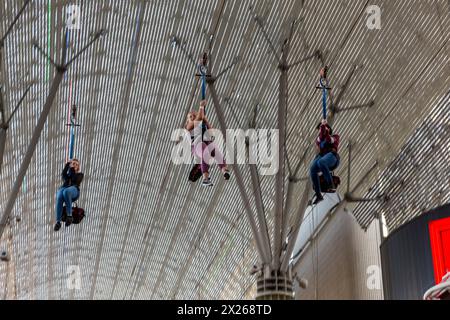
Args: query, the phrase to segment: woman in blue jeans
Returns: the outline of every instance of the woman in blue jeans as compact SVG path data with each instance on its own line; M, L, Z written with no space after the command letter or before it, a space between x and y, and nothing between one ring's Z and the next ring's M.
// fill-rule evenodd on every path
M63 211L63 205L65 202L67 215L65 226L67 227L71 225L73 221L72 212L72 203L79 198L80 190L80 185L83 179L84 175L80 171L80 163L78 159L73 159L66 164L62 172L63 185L59 189L56 195L56 223L54 227L54 231L58 231L61 227L61 223Z
M340 158L338 152L340 139L339 135L333 133L332 129L328 124L326 120L323 120L321 124L316 128L319 130L319 135L315 142L319 153L312 163L310 169L310 174L316 196L313 205L317 204L323 200L322 191L320 185L319 173L322 172L324 178L328 185L328 190L322 190L328 192L335 192L331 171L335 170L340 165Z

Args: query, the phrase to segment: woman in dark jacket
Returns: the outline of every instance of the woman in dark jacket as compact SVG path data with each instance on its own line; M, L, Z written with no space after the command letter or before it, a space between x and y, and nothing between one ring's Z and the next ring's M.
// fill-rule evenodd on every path
M83 179L84 175L80 171L80 163L78 159L73 159L66 164L62 172L62 178L64 182L62 186L59 189L56 196L56 223L54 229L57 232L61 227L61 223L63 211L63 205L65 202L67 215L65 226L69 226L73 223L72 210L72 203L79 198L80 190L80 185Z

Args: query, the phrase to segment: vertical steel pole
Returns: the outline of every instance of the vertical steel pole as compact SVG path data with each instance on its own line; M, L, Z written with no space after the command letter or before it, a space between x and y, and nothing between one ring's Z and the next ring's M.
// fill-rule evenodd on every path
M270 262L270 258L268 250L270 248L265 248L261 233L259 231L254 218L253 215L250 204L249 199L245 190L245 187L241 173L238 166L232 166L233 170L235 174L236 181L242 198L247 215L254 237L256 241L256 247L258 251L260 258L264 265L268 265ZM214 80L210 79L208 82L209 87L211 96L213 100L216 112L223 136L226 137L226 125L225 118L218 99L214 84Z
M252 180L253 191L255 199L258 221L260 227L260 231L262 234L263 239L265 248L268 249L269 257L270 261L272 259L272 255L268 230L263 203L261 192L261 188L258 176L257 168L255 164L250 164L251 182Z
M289 182L287 186L286 199L282 218L281 231L281 244L282 242L283 244L286 239L287 235L287 231L289 220L289 214L292 204L293 196L293 192L295 183L293 179L293 177L289 177Z
M280 266L280 262L282 237L282 223L284 207L284 194L285 172L284 159L285 161L285 148L286 126L286 116L287 94L287 73L288 69L287 65L288 43L283 47L282 60L279 67L281 72L279 82L279 92L278 115L278 125L277 125L279 133L278 157L279 169L276 176L275 189L275 207L274 236L274 249L273 266L274 270L278 270Z
M308 202L312 193L312 186L309 178L305 186L305 190L301 199L299 208L297 213L295 219L293 226L293 231L289 241L287 247L281 266L280 270L283 272L287 272L289 265L290 258L292 254L298 235L304 216L306 209L308 205Z
M249 165L253 190L253 193L255 197L255 201L257 213L258 222L262 233L265 247L268 248L269 255L270 261L272 258L272 253L270 241L269 232L266 219L264 206L261 191L261 186L260 181L258 176L258 172L256 164L250 163ZM250 129L255 129L256 123L257 110L255 108L253 120L252 120L250 125ZM249 137L250 143L256 143L255 135L257 137L257 133L252 133L255 136Z

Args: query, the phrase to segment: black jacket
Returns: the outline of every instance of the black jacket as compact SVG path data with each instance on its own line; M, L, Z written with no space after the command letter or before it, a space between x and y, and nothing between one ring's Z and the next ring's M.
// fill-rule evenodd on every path
M70 167L70 163L68 161L65 166L62 172L63 186L64 187L76 186L78 190L83 179L84 175L83 173L76 173L74 169Z

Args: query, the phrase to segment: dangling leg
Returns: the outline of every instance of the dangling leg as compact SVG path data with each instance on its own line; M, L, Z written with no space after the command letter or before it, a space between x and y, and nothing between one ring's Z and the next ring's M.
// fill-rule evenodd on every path
M78 198L79 194L79 192L77 188L73 186L67 188L63 191L64 201L66 205L67 213L67 215L66 226L70 226L73 220L72 213L72 203L74 199Z
M336 157L333 153L328 153L319 160L318 163L320 170L323 174L324 178L327 183L328 186L330 186L330 189L334 189L334 185L330 169L336 166L338 161Z
M214 158L220 169L223 175L225 180L229 180L230 178L230 173L227 165L223 155L217 146L213 143L212 143L208 145L208 148Z
M315 192L316 198L314 202L313 203L314 205L322 201L323 197L321 193L320 182L319 176L320 168L318 164L321 158L318 156L313 161L310 167L310 175L313 186L313 188Z
M194 159L194 165L191 170L189 175L189 179L191 182L195 182L202 177L201 167L201 163L200 158L196 155L195 146L196 145L192 144L191 148Z
M204 152L206 148L206 144L202 142L199 142L195 147L195 153L201 160L201 171L203 176L203 180L202 185L205 186L213 186L213 185L209 177L209 166L204 156Z
M61 223L63 211L64 195L63 196L64 188L61 188L57 191L56 196L56 223L54 227L54 231L58 231L61 227Z

